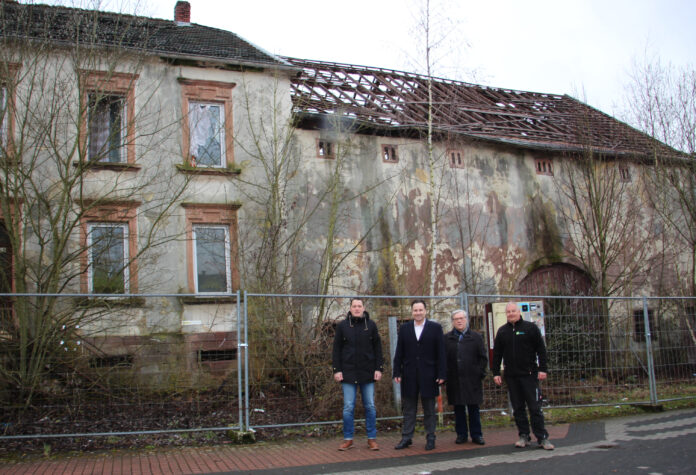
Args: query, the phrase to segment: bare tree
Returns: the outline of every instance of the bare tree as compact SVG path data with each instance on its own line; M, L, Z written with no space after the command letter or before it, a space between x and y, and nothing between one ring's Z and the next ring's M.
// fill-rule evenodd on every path
M656 142L654 149L650 151L653 166L643 174L645 185L650 190L648 194L654 207L675 238L669 247L675 251L674 265L681 266L676 256L681 252L680 242L689 254L688 267L676 273L680 276L688 276L682 283L681 292L685 295L696 295L696 70L691 66L679 68L672 65L664 65L658 60L646 57L642 62L635 61L626 91L626 120L653 137L684 154L671 150ZM670 293L670 287L663 290Z
M159 156L182 156L179 148L168 150L168 139L180 129L176 111L169 111L164 98L158 94L160 79L140 77L149 61L145 48L152 33L133 17L114 15L116 36L107 39L113 47L105 47L103 33L99 26L99 12L20 8L5 3L1 12L0 84L3 92L1 121L3 133L0 154L0 209L6 256L3 263L3 290L31 295L5 299L0 332L3 347L0 380L14 391L27 406L49 378L58 378L77 369L72 362L89 327L105 332L128 314L111 299L58 298L49 294L89 292L103 297L134 294L158 283L154 273L148 274L147 263L158 258L158 247L179 237L162 231L184 191L189 180ZM142 47L120 47L136 38Z

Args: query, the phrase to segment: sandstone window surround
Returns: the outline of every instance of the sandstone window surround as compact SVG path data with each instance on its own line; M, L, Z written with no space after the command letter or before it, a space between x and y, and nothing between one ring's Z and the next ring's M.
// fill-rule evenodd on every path
M535 161L535 169L537 175L543 175L552 176L554 175L553 171L552 160L547 158L536 158Z
M334 141L318 138L320 139L316 139L316 148L317 158L328 159L336 159L336 149L337 145Z
M451 149L446 152L447 157L451 168L465 168L464 163L464 154L462 150L456 149Z
M81 292L86 293L97 293L112 294L137 293L137 212L140 202L110 202L96 205L86 202L87 208L81 217L81 234L80 243L82 251L81 260Z
M214 204L184 203L186 222L186 241L187 271L189 292L202 295L230 293L239 287L239 275L237 265L237 211L240 205L230 204Z
M16 84L17 73L22 65L15 63L0 63L0 158L8 154L13 142L15 121L14 123L14 107L15 101L13 85Z
M382 159L384 163L398 163L398 149L397 145L387 144L382 144Z
M182 109L183 149L185 156L184 164L191 167L201 168L224 169L232 168L234 161L233 108L232 91L236 84L216 81L187 79L179 78L182 91Z
M81 94L83 113L81 132L81 141L86 159L93 162L117 164L135 164L135 85L138 78L138 74L97 71L81 71L83 84Z
M631 182L631 176L629 166L625 164L620 164L622 165L618 165L619 176L622 182L627 182L625 183Z

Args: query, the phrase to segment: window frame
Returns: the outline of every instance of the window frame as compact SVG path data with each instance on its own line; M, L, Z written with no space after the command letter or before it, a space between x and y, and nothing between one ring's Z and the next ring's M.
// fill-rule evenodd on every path
M398 146L394 144L381 144L381 154L383 163L398 163L399 161Z
M135 87L139 74L86 70L81 70L81 77L82 85L81 98L82 116L81 123L80 138L83 162L106 163L134 164L136 160L135 149ZM99 102L104 98L111 96L123 97L125 113L121 115L122 124L120 162L112 162L105 160L94 160L90 158L90 126L91 96L96 96Z
M644 317L644 312L643 308L641 308L633 311L633 340L637 343L645 343L647 336ZM651 339L655 334L657 329L656 326L655 315L653 309L648 308L648 322L650 326Z
M194 280L194 284L195 293L201 295L207 295L232 292L231 265L230 232L229 226L214 224L201 223L192 225L192 234L194 253L193 251ZM201 291L199 287L200 286L199 277L198 244L197 229L215 229L224 231L224 238L225 270L225 289L218 291Z
M127 123L125 128L123 121L127 119L128 109L128 102L125 96L118 94L104 94L94 98L94 102L91 96L98 96L94 92L88 92L87 155L87 160L91 162L100 163L127 163L127 158L126 145L128 141ZM103 104L105 104L109 107L109 111L104 111L109 114L108 121L108 134L105 141L108 146L106 155L100 158L92 156L93 132L92 128L95 120L92 116L94 111ZM118 161L111 160L114 151L112 142L115 128L114 124L111 120L111 112L110 107L118 102L119 107L118 144L116 150L118 154Z
M128 261L124 269L124 279L127 274L127 279L124 283L124 294L128 294L137 293L138 286L137 265L137 210L140 205L140 202L122 202L96 203L89 201L84 203L85 209L80 217L81 233L80 239L81 253L81 272L80 287L83 294L93 294L93 288L91 264L91 248L89 244L90 225L101 225L114 224L123 225L127 230L127 247ZM123 294L112 294L116 297Z
M102 291L96 292L94 288L95 269L93 252L94 248L94 243L92 239L95 228L119 228L124 231L121 240L123 248L121 257L123 277L123 293L114 292L115 295L129 294L129 280L130 280L128 263L130 258L129 249L129 239L128 224L121 222L87 222L87 240L88 264L88 274L87 278L88 286L88 290L89 294L96 293L100 294L105 293L111 294L113 292L106 292Z
M232 168L234 164L233 108L232 91L237 84L226 82L178 78L181 87L182 97L182 151L184 165L195 168L215 170ZM224 120L221 130L223 137L221 141L221 161L220 166L201 166L193 161L190 149L191 145L190 103L218 104L222 106L222 116Z
M552 159L548 158L535 158L535 171L537 175L554 176L553 167L553 163Z
M631 178L630 169L628 165L624 164L618 164L617 166L620 180L625 183L629 183L632 181Z
M0 76L0 87L3 91L2 98L3 104L0 104L0 110L4 109L4 116L2 116L2 122L0 125L0 151L10 149L14 143L15 123L15 91L11 85L16 85L17 75L21 67L20 63L0 63L0 72L4 72L6 76Z
M337 145L335 141L320 138L316 138L316 154L317 158L331 160L336 158L336 149ZM322 150L325 149L328 144L328 153L322 153Z
M229 258L229 262L226 262L226 275L230 277L227 286L230 293L239 288L239 274L237 266L238 256L237 233L237 210L241 207L236 204L215 204L193 203L183 203L182 206L185 210L186 228L186 245L188 288L190 293L203 297L218 294L222 292L198 292L198 287L196 253L196 243L194 237L194 227L223 227L227 229L226 235L228 239L225 251Z
M446 151L446 152L451 169L452 168L465 168L464 159L463 161L464 152L460 149L450 149ZM455 163L454 154L458 154L458 163Z

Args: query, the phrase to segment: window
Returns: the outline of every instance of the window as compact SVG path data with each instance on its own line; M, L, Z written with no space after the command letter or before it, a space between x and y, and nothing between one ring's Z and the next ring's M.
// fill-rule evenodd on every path
M16 83L17 73L22 65L14 63L0 63L0 155L4 160L4 155L11 153L8 149L12 142L14 130L14 116L13 112L14 100L13 89L12 85Z
M135 95L134 88L138 75L123 73L113 73L97 71L83 71L84 90L83 99L85 107L83 130L81 139L86 148L86 159L90 161L110 163L135 163Z
M449 160L450 166L453 168L464 168L463 159L462 160L463 154L460 150L449 150L447 153Z
M126 101L124 96L110 95L89 94L88 123L88 159L93 161L116 162L125 162L125 157L126 129L124 121L126 114Z
M631 181L631 177L629 167L626 165L619 165L618 170L619 168L619 174L621 181L625 182L629 182Z
M221 293L229 293L238 287L238 273L236 265L236 231L237 227L236 216L237 205L197 204L184 204L187 223L187 251L189 286L192 293L202 294Z
M535 162L536 174L540 175L544 175L553 176L552 160L548 159L536 159Z
M383 162L395 163L398 162L397 146L393 145L382 145L382 154Z
M232 91L234 84L214 81L192 80L179 78L182 88L183 98L182 102L183 114L187 119L183 121L183 136L184 148L186 152L185 163L192 167L227 168L233 164Z
M87 202L81 219L82 231L81 243L82 249L82 270L81 289L83 293L120 294L137 292L136 255L137 247L136 210L140 203L128 202L117 202L91 207L92 203Z
M232 291L230 271L230 243L229 228L224 226L215 226L195 225L193 229L194 250L195 286L197 293L226 293Z
M94 293L112 293L116 294L128 292L128 226L120 223L89 223L88 228L88 235L87 242L89 257L89 292Z
M639 342L644 342L646 339L646 331L645 324L644 313L642 309L633 311L634 323L634 341ZM656 330L655 326L653 310L648 308L648 322L650 326L650 330L651 334L654 334Z
M320 158L332 159L335 158L336 146L334 142L321 139L317 139L317 157Z

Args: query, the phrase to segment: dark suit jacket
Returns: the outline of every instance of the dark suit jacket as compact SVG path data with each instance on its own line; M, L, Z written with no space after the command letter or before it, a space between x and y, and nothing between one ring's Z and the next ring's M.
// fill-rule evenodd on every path
M425 325L420 340L416 339L414 324L412 320L401 325L399 330L396 350L393 363L393 377L401 377L401 395L408 397L417 397L420 391L421 397L436 397L439 393L437 379L445 380L447 373L445 347L442 326L436 322L426 319Z

